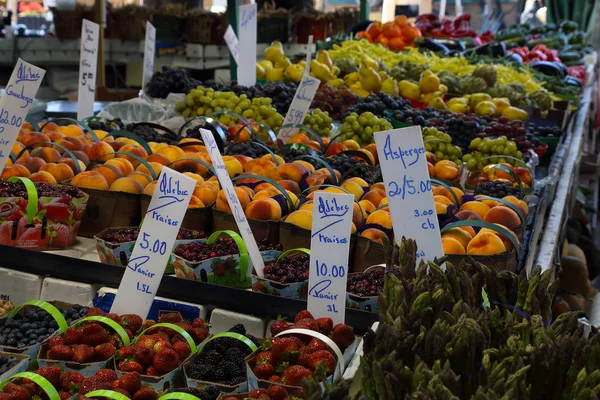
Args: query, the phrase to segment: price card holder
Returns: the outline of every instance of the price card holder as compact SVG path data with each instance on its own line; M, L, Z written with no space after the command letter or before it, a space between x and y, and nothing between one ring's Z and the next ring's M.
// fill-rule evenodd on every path
M78 95L78 108L77 119L82 120L87 117L93 116L93 109L95 98L98 51L99 31L99 25L85 19L82 22L82 29L80 51L79 86Z
M239 42L237 37L231 25L229 25L224 35L224 39L234 60L239 64Z
M0 172L2 171L11 153L12 148L30 107L35 97L45 74L45 70L39 68L20 59L18 59L7 85L4 94L0 100Z
M444 255L441 240L441 236L433 199L432 186L428 172L426 156L420 126L414 126L387 131L378 132L374 135L392 219L394 235L398 243L402 236L416 240L418 249L417 254L417 264L421 261L431 261Z
M344 194L321 192L315 192L312 227L308 295L308 309L315 318L326 317L332 318L334 324L344 322L345 316L346 290L348 269L348 257L349 251L354 197L350 194Z
M147 316L163 275L184 217L195 186L194 180L165 166L159 177L159 181L151 200L130 258L110 312L120 314L133 313L143 317Z
M283 125L292 124L302 124L312 102L320 83L319 80L307 74L305 74L299 85L286 116ZM282 128L278 134L278 139L286 143L298 132L298 128Z
M238 28L239 42L239 60L237 63L237 74L239 84L245 86L253 86L256 82L256 68L255 68L257 56L257 4L247 4L241 6L239 10L239 24Z
M307 48L306 61L306 66L305 70L306 74L310 74L310 65L312 56L313 40L313 35L309 35L308 40Z
M244 212L242 205L240 203L233 185L223 161L222 156L219 151L218 146L212 133L205 129L200 129L203 141L207 149L220 184L224 191L229 205L241 235L244 241L253 264L255 271L259 277L264 278L264 263L257 244Z
M145 89L146 84L150 81L154 71L155 50L156 40L155 42L156 31L155 27L148 21L146 24L146 32L144 46L144 59L143 76L143 80L142 89Z

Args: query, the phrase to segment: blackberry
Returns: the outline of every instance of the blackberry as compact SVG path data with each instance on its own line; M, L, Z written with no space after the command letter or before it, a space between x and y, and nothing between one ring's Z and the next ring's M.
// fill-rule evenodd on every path
M205 390L200 393L199 393L198 397L202 400L215 400L219 397L220 393L219 389L218 389L214 386L210 386L205 389Z
M500 198L511 195L518 197L520 197L520 191L518 187L514 186L509 182L501 181L491 181L483 183L477 185L474 192L475 195L486 195L491 197Z
M235 324L231 329L230 327L229 332L237 333L243 335L247 334L246 333L246 329L244 325L242 324Z
M372 169L363 161L358 161L353 157L346 153L339 153L329 159L330 166L339 171L344 179L352 177L358 177L364 179L368 183L372 184L374 178Z
M199 380L206 380L209 375L213 367L211 365L203 364L198 364L194 363L187 368L187 373L191 378Z
M227 380L227 374L228 374L225 369L219 366L215 369L212 372L211 377L212 375L211 381L218 383L219 383L223 382Z
M171 93L187 93L202 84L201 82L194 79L189 78L186 71L180 68L176 68L163 64L162 71L154 73L152 77L145 87L145 92L150 96L156 98L166 98Z
M177 145L180 139L175 135L166 132L164 133L160 133L152 127L144 125L131 124L127 126L127 130L137 135L146 141L149 142L166 143L170 145Z
M223 359L225 361L238 361L239 359L244 357L241 350L238 348L234 347L226 350L224 354Z
M177 387L176 392L186 393L197 397L200 397L202 392L198 389L196 388L191 387L187 388L178 388Z
M242 375L242 371L239 367L237 363L229 361L223 361L218 368L223 370L225 375L225 379L232 379Z
M252 141L232 143L227 146L225 150L225 155L242 155L247 156L253 158L259 158L267 154L269 154L267 149Z
M198 360L201 363L213 366L217 365L221 359L221 354L216 351L212 350L210 350L205 352L203 351L200 356Z

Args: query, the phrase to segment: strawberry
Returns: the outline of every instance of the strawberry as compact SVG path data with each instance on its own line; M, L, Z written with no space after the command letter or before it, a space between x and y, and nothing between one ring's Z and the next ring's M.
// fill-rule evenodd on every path
M259 364L273 364L274 360L273 359L273 355L271 351L265 351L258 353L256 357L256 363Z
M282 400L288 397L288 394L286 390L282 386L278 385L272 385L268 390L268 394L271 400Z
M295 321L295 323L302 319L309 318L314 319L313 315L308 311L306 310L302 310L304 311L300 311L295 317L294 323Z
M104 382L111 383L117 380L118 380L118 376L114 370L105 368L100 370L96 372L95 376L100 380Z
M174 345L177 343L182 342L186 343L186 341L183 337L183 336L179 334L175 334L170 338L170 342L173 346Z
M307 354L308 353L313 353L320 350L329 350L328 346L321 340L316 338L313 338L309 343L306 349Z
M71 394L67 392L61 391L59 393L60 400L68 400L71 396Z
M311 364L310 363L310 353L301 351L301 353L296 362L297 362L298 365L301 365L305 367L310 368Z
M60 385L61 371L60 367L52 366L48 366L44 367L41 367L36 370L35 373L43 377L50 382L53 386L57 387Z
M156 370L153 366L149 366L146 370L146 375L153 376L159 376L159 375L156 371Z
M80 386L79 393L80 395L84 395L90 392L97 390L111 390L111 384L100 380L98 377L90 377L92 378L87 378L83 380Z
M123 329L127 335L130 341L132 341L134 338L135 337L132 331L127 328L123 328Z
M61 374L60 379L60 389L66 392L74 394L78 392L81 384L85 378L81 373L74 371L66 371Z
M257 378L260 379L267 379L274 374L275 371L273 365L264 363L259 364L257 363L254 368L253 371Z
M314 319L310 318L305 318L296 321L293 326L293 328L298 329L304 329L311 330L319 332L319 328L317 323Z
M207 337L208 337L209 333L208 329L206 327L202 327L198 328L197 327L193 327L189 333L192 338L196 344L203 342Z
M318 318L316 321L320 331L322 333L325 335L329 335L333 328L333 320L330 318Z
M223 400L238 400L238 398L233 396L227 396L229 397L224 397Z
M164 323L171 323L175 324L183 321L183 320L180 314L173 312L175 313L170 313L161 315L159 318L159 322Z
M116 356L120 359L124 359L128 358L133 357L134 354L132 345L127 345L122 347L121 347L118 352L118 356Z
M72 345L79 344L82 342L83 334L83 332L81 328L76 328L70 327L65 331L64 336L64 343L68 345Z
M44 207L46 211L46 217L49 219L65 221L69 219L70 215L69 205L64 203L58 202L53 200Z
M27 389L24 388L9 381L3 389L3 392L8 394L11 400L29 400L31 396L30 395Z
M132 397L130 393L125 390L118 387L110 389L125 396L128 398L130 398Z
M48 359L68 361L72 360L73 356L73 351L69 346L65 345L58 345L48 350L47 355Z
M301 386L303 378L311 378L312 374L311 370L310 370L305 367L299 365L295 365L287 368L284 373L284 380L287 385L294 386Z
M91 323L82 327L83 338L82 339L82 343L87 345L94 346L104 343L108 342L109 336L108 332L100 324L96 323Z
M300 347L294 338L286 337L284 338L271 338L271 349L273 356L274 360L287 360L295 358L299 354L298 351Z
M157 341L153 348L154 353L157 354L166 349L172 349L172 346L168 341L164 340L159 340L161 341Z
M118 387L128 392L132 395L136 393L141 387L141 377L139 373L135 372L131 372L124 375L118 380Z
M269 394L268 393L266 389L259 388L251 391L248 395L248 397L253 398L257 398L261 395L265 394Z
M140 373L140 374L144 372L144 369L141 364L135 361L125 361L118 369L124 372L135 372Z
M94 356L94 349L86 344L76 345L73 349L73 361L80 363L88 363L92 361Z
M268 381L276 383L281 383L281 378L279 376L275 375L271 376L268 380Z
M313 353L309 356L309 361L310 367L314 372L319 364L323 364L326 370L328 375L333 374L336 364L336 360L334 356L330 352L326 350L320 350Z
M157 323L156 321L152 320L145 320L142 329L143 327L143 330L147 329L151 327Z
M133 354L134 360L141 364L141 365L145 367L151 365L154 356L154 352L147 347L136 344L132 345L133 350Z
M121 325L122 319L120 316L114 313L109 313L105 315L107 316L106 317L112 320L120 325Z
M280 333L290 328L290 326L286 321L278 319L278 320L273 323L270 327L271 336L275 336Z
M107 313L105 312L101 309L96 307L92 307L91 309L90 307L86 315L87 316L106 316Z
M64 338L61 336L54 336L48 340L48 347L51 348L55 347L55 346L64 344Z
M207 326L206 321L203 319L201 318L197 318L192 321L192 327L195 328L206 328Z
M184 331L188 332L192 329L192 325L189 323L185 321L184 321L174 324L176 325L183 329ZM169 332L174 332L171 330L169 330Z
M340 324L335 325L333 329L331 338L342 350L348 347L355 341L355 337L352 328L342 323L338 323Z
M180 364L179 354L172 349L166 347L156 354L153 360L153 366L159 374L164 374L169 372L177 368Z
M38 385L32 382L31 383L27 383L25 382L30 380L26 379L23 379L21 383L21 386L27 390L29 392L31 396L33 396L39 393L41 389Z
M152 333L152 337L158 342L159 341L165 341L169 342L169 335L165 332L158 332L153 334Z
M136 392L133 396L133 400L155 400L159 398L158 394L153 388L146 386L144 386Z
M178 342L173 345L173 350L178 353L180 360L185 360L191 353L191 349L188 343L184 341L182 342Z
M103 361L107 360L114 355L116 351L116 347L111 343L102 343L104 344L97 345L94 349L94 356L93 354L94 359L99 361Z
M138 345L152 349L156 343L156 339L152 336L147 335L143 335L138 341L137 343Z
M133 332L138 332L142 327L144 322L142 318L139 316L135 314L126 314L122 315L121 323L123 327L127 328Z
M61 224L50 224L48 228L48 234L51 238L50 243L55 247L62 248L66 248L69 243L69 238L70 230L68 226Z

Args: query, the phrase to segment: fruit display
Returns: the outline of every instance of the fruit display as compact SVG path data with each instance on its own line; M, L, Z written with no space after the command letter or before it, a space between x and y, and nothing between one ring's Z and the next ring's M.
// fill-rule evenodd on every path
M148 95L154 98L166 98L171 93L187 93L192 89L198 86L200 82L189 78L185 70L164 65L162 71L154 73L146 86L145 90Z
M14 305L12 302L5 300L0 300L0 316L2 316L8 313L14 309Z
M363 146L374 142L373 134L376 132L388 130L392 129L391 123L387 119L375 116L375 114L371 112L364 112L360 114L353 112L345 118L341 129L342 139L347 140L353 140Z
M384 45L388 47L392 50L399 51L412 44L415 39L422 36L421 32L418 27L410 24L406 16L402 15L397 15L393 22L382 23L378 22L374 22L369 25L365 31L358 32L356 38L365 38L370 42Z

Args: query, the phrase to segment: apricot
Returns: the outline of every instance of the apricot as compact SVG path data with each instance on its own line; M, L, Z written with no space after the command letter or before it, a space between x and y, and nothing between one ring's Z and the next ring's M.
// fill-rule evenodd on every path
M251 200L253 199L255 193L254 192L250 187L244 185L240 185L242 186L238 186L246 192Z
M143 185L133 179L127 177L123 177L115 180L110 186L109 190L114 191L132 193L137 194L141 194L144 189Z
M62 157L59 151L53 148L47 147L37 147L32 150L30 154L31 157L38 157L42 159L46 162L56 162Z
M42 132L46 132L55 131L58 127L59 126L55 123L53 122L49 122L45 124L45 126L41 130Z
M478 195L474 197L481 202L487 205L491 208L498 206L500 203L490 198L489 197L489 196L482 195Z
M486 204L478 201L471 201L465 203L460 207L460 211L467 210L471 211L475 213L482 219L484 219L485 215L490 211L490 207Z
M218 190L220 190L221 187L219 182L216 176L212 176L205 182L212 185Z
M155 162L148 162L153 171L155 176L158 177L161 171L162 171L163 165L159 163ZM149 175L152 176L152 174L148 169L145 164L141 163L140 163L135 170L138 172L141 172Z
M391 216L389 212L384 210L376 210L367 217L366 223L367 225L372 224L378 225L384 228L391 230L392 228L392 221Z
M276 154L274 156L270 154L266 154L262 156L261 159L270 161L280 165L284 164L287 162L282 157Z
M85 171L77 175L71 180L71 184L76 187L92 189L105 190L109 190L109 185L104 176L100 172L92 170L93 171Z
M505 252L506 248L504 244L500 238L496 235L492 233L488 232L479 232L469 243L467 250L467 254L472 255L480 255L487 256L501 254Z
M154 191L158 181L152 181L144 187L144 189L143 194L151 196L154 194Z
M175 161L185 153L185 151L179 147L170 145L160 149L156 152L156 154L161 155L167 158L170 162L174 162Z
M114 150L108 143L104 142L95 142L84 145L82 150L87 156L91 160L98 160L105 161L112 158L116 158L114 154L109 154L114 152Z
M267 159L255 159L246 163L242 170L248 173L252 173L266 177L273 180L280 180L281 177L278 171L277 167L274 162ZM234 172L238 169L232 166L227 168L231 177L232 175L232 167ZM239 166L241 169L241 164L236 160L232 157L231 157ZM226 164L227 167L227 161Z
M275 186L270 183L266 182L262 182L260 183L254 187L254 192L257 193L266 190L272 190L278 192L280 191ZM242 179L244 180L236 181L236 183L241 184L246 180Z
M286 163L280 164L277 168L277 172L282 180L289 180L294 182L298 184L302 181L302 179L310 174L309 170L304 166L300 164L294 163Z
M70 166L65 163L47 163L41 167L39 171L45 171L49 173L54 176L55 180L58 182L63 182L74 177L74 170Z
M232 213L227 200L227 196L224 190L219 190L216 201L216 208L221 211L228 213ZM241 205L243 210L245 210L251 200L247 192L243 189L239 187L234 187L236 194Z
M510 239L501 233L491 229L487 228L483 228L479 231L481 232L488 232L492 233L496 235L501 239L505 246L507 250L514 248L514 246ZM494 224L501 227L507 230L509 233L514 239L517 244L519 244L519 241L517 235L505 226L500 224Z
M460 207L462 204L462 198L464 195L464 193L460 188L450 187L450 190L443 186L438 186L433 188L433 196L443 196L448 198L455 206ZM458 204L455 203L458 198ZM453 192L454 194L456 196L453 196Z
M167 165L171 163L171 162L168 158L163 155L155 153L149 155L146 159L146 161L150 162L154 162L158 163L162 165Z
M299 186L296 182L289 180L279 180L278 183L281 187L287 191L292 193L297 196L301 195L301 190Z
M208 169L207 167L199 162L193 161L196 160L203 162L207 161L197 153L185 153L183 158L176 161L170 165L170 168L182 173L187 172L191 172L202 176L206 176Z
M276 200L272 198L266 198L264 199L256 200L252 200L248 205L246 209L246 214L247 218L256 220L269 221L279 221L282 216L282 212L280 204Z
M376 207L379 207L381 201L385 196L386 198L385 194L378 190L371 190L366 193L365 193L361 199L362 200L368 201Z
M114 137L110 135L109 134L109 133L103 130L93 130L93 131L96 135L98 139L98 140L108 142L114 140Z
M121 170L123 176L127 176L133 172L134 168L132 164L127 160L122 158L114 158L108 160L103 164L108 165L113 165L117 167Z
M57 162L59 163L68 165L72 170L74 174L78 173L77 168L75 163L77 162L77 166L79 167L79 172L85 171L86 169L86 165L81 160L77 159L74 161L72 158L68 157L63 157Z
M467 248L468 245L472 238L472 236L468 232L458 228L453 228L448 230L441 235L442 239L445 238L452 238L458 241L462 244L463 248Z
M311 231L312 229L312 212L305 209L301 209L295 211L291 213L285 218L285 222L289 223L304 229Z
M316 170L315 173L319 173L323 175L328 179L333 182L333 178L330 171L326 168L323 168ZM334 174L337 181L338 182L342 181L341 180L341 174L338 170L334 169L333 170Z
M447 211L448 205L446 204L435 202L434 203L434 204L437 216L438 215L442 215L447 213Z
M23 149L25 148L23 144L21 142L17 141L15 141L12 147L11 152L15 157L18 156L23 150L23 153L19 156L21 157L25 155L29 155L29 151L25 150L24 152Z
M468 210L463 210L461 211L460 211L455 215L458 219L463 220L475 220L479 221L483 219L476 213L472 211Z
M93 170L98 172L102 174L105 178L110 187L114 181L124 176L121 171L117 166L107 164L97 165L97 166L93 167Z
M124 146L125 146L125 143L117 141L113 141L108 144L113 148L113 149L116 153L117 152Z
M192 195L189 203L187 208L190 209L201 208L205 208L206 206L199 198L193 195Z
M117 153L117 158L123 158L128 160L135 168L141 163L136 159L126 154L122 154L125 152L130 153L141 158L145 160L148 156L147 152L143 147L136 145L127 144L122 146Z
M517 213L511 209L507 207L494 207L484 216L484 221L494 223L501 224L507 227L512 230L517 229L521 227L521 221Z
M434 165L435 175L438 178L444 180L452 181L458 177L460 171L458 167L454 162L447 160L440 160Z
M315 172L315 169L313 165L306 161L302 160L296 160L291 163L300 165L304 167L308 170L309 174L311 174Z
M71 151L79 151L83 149L83 143L78 139L79 138L66 136L55 142L59 144L67 149Z
M59 132L47 132L46 134L50 140L52 142L56 142L65 137L65 136L63 133Z
M458 240L454 238L450 237L442 237L442 245L444 253L445 254L464 254L466 253L465 248L462 243Z
M0 179L5 180L9 179L9 178L14 176L21 177L29 177L31 174L29 170L24 166L19 164L15 164L11 166L5 166L5 167L0 176Z
M360 200L359 203L363 209L368 214L372 213L376 208L370 201L366 200Z
M367 214L365 210L361 208L357 202L353 202L353 216L352 220L355 225L361 227L364 223L367 218Z
M75 124L69 124L71 125L63 126L56 126L56 128L51 130L56 131L58 131L65 134L67 136L79 136L84 135L84 132L81 127Z
M469 226L462 226L457 228L460 229L468 233L472 239L476 234L476 233L473 227Z
M372 228L368 228L359 234L359 236L364 237L374 242L381 244L383 244L383 238L387 238L387 234L381 230L380 229Z
M25 156L21 156L17 161L16 159L16 164L25 166L28 170L32 173L38 172L42 166L46 164L46 161L41 158L37 157L32 157L29 155L23 155Z
M502 199L506 201L507 201L514 205L518 207L524 216L527 217L529 211L528 206L526 202L517 198L516 196L506 196ZM503 206L505 205L501 204L499 205Z
M204 178L198 174L193 173L189 172L184 172L183 175L187 176L195 180L197 183L198 184L204 183Z

